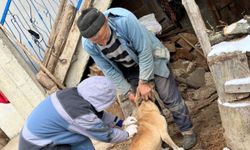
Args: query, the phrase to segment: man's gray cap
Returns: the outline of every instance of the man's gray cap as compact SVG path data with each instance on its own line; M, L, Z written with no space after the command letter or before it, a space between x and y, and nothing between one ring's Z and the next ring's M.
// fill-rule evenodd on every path
M100 29L104 24L106 19L105 18L104 14L95 8L88 8L84 10L83 10L80 15L77 21L77 25L79 29L82 36L86 38L90 38L94 36Z

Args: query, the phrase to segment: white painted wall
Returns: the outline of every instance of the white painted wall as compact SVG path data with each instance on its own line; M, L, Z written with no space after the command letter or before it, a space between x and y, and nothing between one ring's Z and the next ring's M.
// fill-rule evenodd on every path
M3 92L10 102L10 104L0 104L0 111L1 112L0 119L0 127L10 138L18 134L19 131L22 126L24 121L28 116L33 109L45 98L45 93L41 87L35 79L34 74L27 65L22 58L18 55L17 51L14 46L1 30L0 31L0 90Z

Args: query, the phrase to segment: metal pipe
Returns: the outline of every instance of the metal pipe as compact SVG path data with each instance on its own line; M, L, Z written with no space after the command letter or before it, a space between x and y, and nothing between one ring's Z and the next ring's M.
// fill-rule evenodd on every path
M77 7L76 5L77 12L79 10L82 3L82 0L78 0Z
M11 0L8 0L5 7L1 20L0 24L4 25L5 20L7 16L7 12L8 13L11 2Z

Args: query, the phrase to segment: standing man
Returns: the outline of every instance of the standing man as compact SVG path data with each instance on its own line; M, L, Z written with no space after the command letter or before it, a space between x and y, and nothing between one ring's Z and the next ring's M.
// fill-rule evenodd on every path
M116 100L116 93L114 85L105 77L95 76L87 79L82 82L75 88L71 88L56 92L49 96L37 106L28 118L20 134L19 146L19 150L94 150L94 148L90 138L105 142L110 142L114 143L126 141L133 136L137 131L136 119L133 117L128 117L124 122L117 117L103 110L107 108ZM116 126L121 128L124 124L127 127L123 130L119 128L113 128Z
M135 100L135 94L136 90L144 99L148 99L152 90L148 83L152 81L155 82L156 89L165 105L172 113L175 122L184 136L183 142L183 146L186 150L192 147L196 144L196 136L192 129L193 126L189 114L188 110L178 91L175 81L168 68L167 64L169 61L170 56L168 51L156 37L138 22L137 18L132 13L125 9L121 8L111 8L103 13L94 8L89 8L82 11L77 23L79 29L83 37L83 45L85 49L93 59L97 65L103 72L114 84L120 93L126 96L131 100Z

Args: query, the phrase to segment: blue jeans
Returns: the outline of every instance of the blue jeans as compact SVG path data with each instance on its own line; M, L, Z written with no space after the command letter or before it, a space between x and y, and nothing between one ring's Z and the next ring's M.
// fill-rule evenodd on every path
M178 89L175 81L172 74L170 73L169 77L167 78L156 75L155 74L154 79L156 90L164 103L166 108L168 108L171 112L173 116L173 118L179 129L182 132L190 130L193 127L192 122L189 115L189 112L186 105L184 101L181 97L180 93ZM129 68L119 67L122 71L124 76L132 86L133 90L135 90L138 84L139 78L139 67L135 67Z
M95 150L95 149L90 139L86 139L85 141L77 143L71 143L60 145L56 145L52 144L44 146L40 146L33 144L29 142L23 138L22 134L20 134L19 141L19 143L18 150Z

